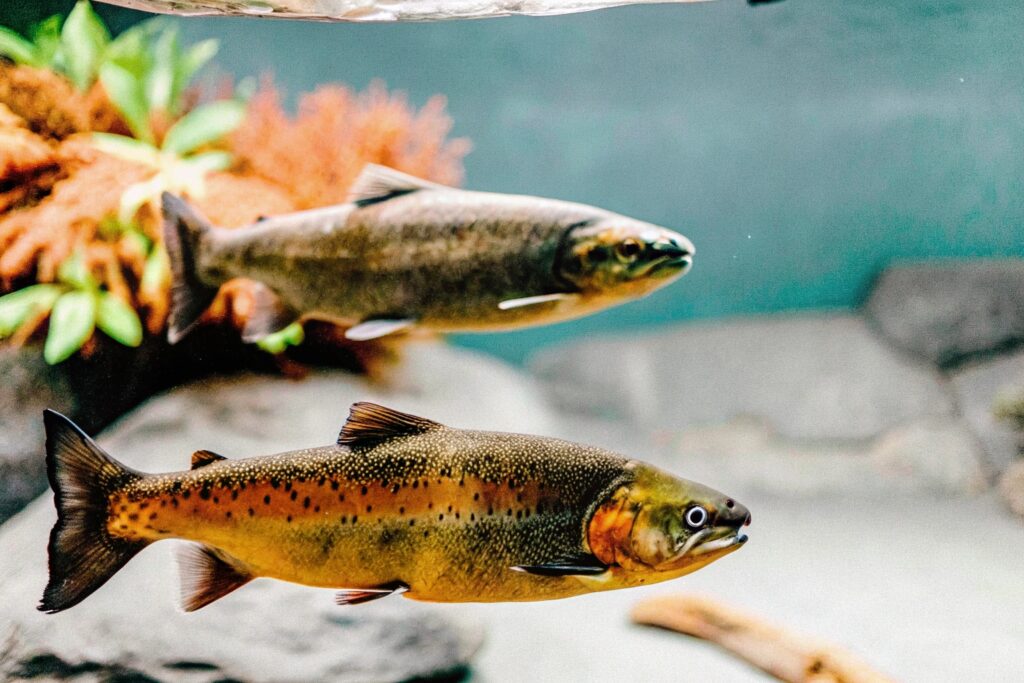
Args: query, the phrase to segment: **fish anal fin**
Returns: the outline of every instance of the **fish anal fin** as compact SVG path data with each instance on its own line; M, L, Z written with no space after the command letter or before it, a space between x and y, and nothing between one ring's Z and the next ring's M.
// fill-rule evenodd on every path
M400 332L414 325L416 321L409 319L375 319L362 322L346 330L345 335L346 339L353 341L367 341Z
M191 543L181 547L178 552L178 560L181 583L181 606L187 612L192 612L205 606L241 587L254 578L233 558L209 546Z
M360 207L367 206L422 190L450 189L442 185L430 182L385 166L374 164L367 164L350 188L348 200Z
M551 562L532 565L511 566L511 570L543 576L594 576L603 574L609 567L590 554L580 554L569 557L560 558Z
M561 301L576 299L578 295L570 293L554 293L506 300L499 302L498 307L501 310L507 310L529 306L542 304L553 303Z
M357 402L351 406L349 416L338 437L338 444L353 447L369 447L390 439L415 435L443 427L440 423L369 402Z
M226 457L207 450L199 450L192 454L190 469L195 470L219 461L226 460Z
M286 304L276 293L263 283L254 282L250 290L252 307L247 316L241 334L242 341L246 343L253 343L273 333L281 330L296 320L300 316Z
M359 589L347 589L336 592L335 603L340 606L355 605L373 601L387 596L397 592L407 591L408 587L403 583L396 581L373 588Z

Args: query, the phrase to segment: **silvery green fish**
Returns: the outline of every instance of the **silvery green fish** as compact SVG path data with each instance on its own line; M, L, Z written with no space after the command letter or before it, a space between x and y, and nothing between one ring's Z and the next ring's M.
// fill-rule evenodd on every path
M691 267L695 247L677 232L586 205L536 197L466 191L435 184L383 167L369 164L352 188L349 203L265 219L238 230L216 230L179 197L163 195L164 234L174 276L168 339L174 344L194 326L223 283L239 276L260 282L253 314L242 333L245 341L254 341L307 317L335 322L345 327L348 339L362 341L416 328L439 332L493 331L545 324L579 317L644 296L678 278Z

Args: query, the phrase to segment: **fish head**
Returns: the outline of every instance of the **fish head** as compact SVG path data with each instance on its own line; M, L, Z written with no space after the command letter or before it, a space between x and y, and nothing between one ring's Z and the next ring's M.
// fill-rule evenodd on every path
M622 217L611 216L572 228L568 233L556 267L560 276L573 284L583 293L620 294L628 297L641 296L670 282L684 274L691 268L695 249L692 243L684 236L668 229Z
M593 554L606 564L619 567L628 572L670 578L692 572L740 548L748 540L742 529L752 521L749 511L734 499L701 484L678 478L648 465L636 463L630 465L634 478L610 494L594 513L588 525L588 538Z

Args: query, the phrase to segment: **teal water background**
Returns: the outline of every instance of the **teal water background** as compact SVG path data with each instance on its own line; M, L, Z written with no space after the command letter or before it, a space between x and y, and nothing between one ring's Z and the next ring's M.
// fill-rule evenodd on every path
M1024 1L793 0L753 8L737 0L701 4L622 8L572 16L406 25L315 24L286 21L219 18L181 21L186 39L218 37L222 44L218 65L236 77L269 73L292 96L331 80L361 88L377 78L421 104L434 93L446 94L456 136L470 137L475 149L466 159L467 188L541 195L585 202L677 229L692 239L698 250L693 271L677 283L643 300L575 322L511 333L457 337L457 342L519 361L538 347L571 337L697 318L858 305L882 267L897 260L1022 256L1024 248ZM122 23L133 14L104 11Z

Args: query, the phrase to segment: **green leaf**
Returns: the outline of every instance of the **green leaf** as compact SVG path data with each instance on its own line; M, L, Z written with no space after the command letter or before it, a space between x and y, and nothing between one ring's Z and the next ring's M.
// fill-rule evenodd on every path
M173 26L165 29L156 38L153 49L153 60L145 81L146 96L150 111L157 111L170 112L174 93L175 77L175 69L180 53L177 29Z
M170 270L168 257L163 248L155 248L147 258L140 283L140 290L146 292L153 292L157 290L161 284L170 280Z
M218 140L235 129L243 120L246 108L244 104L233 100L225 100L204 105L195 109L178 121L167 133L162 148L180 155L185 155L204 145Z
M60 15L53 15L35 25L32 30L31 37L42 65L47 66L59 71L63 71L63 54L61 48L61 34L63 19Z
M104 51L111 38L104 24L87 0L79 0L68 16L61 33L61 45L65 60L64 69L71 80L81 90L86 90L94 81Z
M219 49L219 42L213 38L195 44L186 50L184 54L177 61L175 65L174 82L171 104L171 112L176 114L180 111L182 95L194 77L217 53Z
M105 62L111 62L126 70L141 82L145 79L146 74L151 67L152 61L149 46L155 31L155 23L159 19L154 19L136 25L124 31L110 42L104 56Z
M63 261L58 268L58 279L62 282L73 287L80 289L94 289L97 285L91 274L85 265L84 259L81 251L76 251Z
M269 353L276 355L284 352L287 347L300 345L304 340L304 329L301 323L295 322L288 326L257 341L257 346L261 349Z
M141 344L143 335L142 326L136 311L130 306L115 296L107 292L100 292L96 314L96 324L107 335L125 346L136 347Z
M96 132L91 134L91 139L94 146L104 152L134 162L155 167L159 164L159 150L151 144L125 136L107 133Z
M0 338L10 336L31 316L39 312L50 310L57 298L63 290L60 286L51 284L36 284L0 297Z
M141 81L128 69L112 61L108 61L100 67L99 76L108 96L128 125L135 137L147 143L153 143L154 139L149 122L149 108Z
M93 333L95 327L96 309L96 295L89 291L71 291L62 295L56 300L51 314L48 333L44 348L44 358L48 364L54 365L64 361L81 348Z
M29 41L10 29L0 27L0 55L7 57L19 64L23 64L35 67L41 67L45 66L35 46Z
M192 169L202 173L225 170L231 166L232 158L230 153L221 151L211 151L189 157L184 163Z

